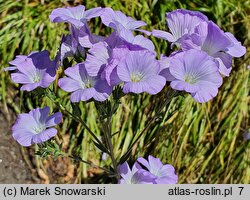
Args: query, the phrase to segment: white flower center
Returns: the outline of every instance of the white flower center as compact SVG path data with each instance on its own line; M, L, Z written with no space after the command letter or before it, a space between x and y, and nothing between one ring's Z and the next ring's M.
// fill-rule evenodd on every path
M87 79L82 82L81 83L81 87L84 89L88 88L92 88L94 85L94 80L90 79Z
M39 82L41 79L41 77L37 74L36 73L33 77L33 81L35 82Z
M191 84L195 84L198 80L197 76L193 74L186 74L184 77L184 81Z
M131 77L131 81L134 82L138 82L142 80L143 76L143 74L139 72L135 72L137 73L132 73L130 79Z
M46 128L44 125L40 124L38 125L34 128L35 135L36 134L38 134L45 130Z

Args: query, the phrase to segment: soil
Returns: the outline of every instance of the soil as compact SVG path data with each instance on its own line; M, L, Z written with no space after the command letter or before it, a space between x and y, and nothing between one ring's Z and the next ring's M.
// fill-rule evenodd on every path
M77 165L72 163L71 158L62 158L60 157L56 160L49 158L45 160L39 160L39 165L43 167L37 167L36 161L34 157L34 147L27 148L23 148L23 154L21 147L13 138L11 132L11 128L16 118L14 113L9 109L4 109L3 105L0 102L0 184L6 184L43 183L76 183L77 179L76 175Z
M20 147L15 141L12 137L11 133L11 129L12 123L7 121L14 121L14 115L10 116L8 113L8 117L5 112L2 110L4 110L2 106L0 106L0 161L0 184L9 184L14 183L18 184L27 183L34 183L34 181L31 175L31 171L29 169L27 165L24 161L22 156Z

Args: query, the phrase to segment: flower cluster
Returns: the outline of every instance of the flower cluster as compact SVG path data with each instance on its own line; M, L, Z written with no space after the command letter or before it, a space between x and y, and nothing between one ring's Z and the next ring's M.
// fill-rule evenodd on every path
M209 20L206 16L199 12L181 9L168 13L166 13L167 23L170 32L160 31L162 30L153 30L151 35L166 40L179 47L179 51L172 53L168 58L164 57L162 59L162 67L164 68L162 72L167 81L171 81L171 87L176 90L183 90L191 94L196 101L202 103L208 101L217 95L218 89L222 83L222 76L229 76L232 66L232 57L241 57L246 53L246 49L231 33L222 31L215 23Z
M122 177L119 182L121 184L176 184L178 180L178 176L175 174L175 170L173 166L168 164L164 165L163 164L160 160L159 158L156 158L150 155L148 157L148 162L146 159L139 157L133 166L131 170L127 162L123 163L119 168L119 172L121 177Z
M70 100L73 102L86 101L92 99L99 101L105 101L111 94L114 86L122 84L124 93L139 93L146 92L150 94L158 94L169 81L172 89L189 92L195 100L202 103L208 101L217 95L218 89L222 84L222 80L223 76L228 76L232 68L232 58L243 56L247 50L231 33L222 31L217 25L200 12L181 9L166 13L167 23L170 32L166 32L161 30L153 30L150 32L139 28L145 26L145 22L136 20L127 16L119 11L115 11L110 8L94 8L86 11L84 5L80 5L76 7L58 8L52 11L49 17L52 22L56 23L65 22L70 24L70 34L63 36L60 46L60 50L55 60L50 62L47 51L31 53L29 56L19 56L14 60L9 63L15 67L10 67L9 70L17 70L12 75L12 80L17 83L24 84L20 89L30 91L38 87L48 87L55 77L58 61L62 64L64 59L72 57L77 59L77 63L64 71L66 76L59 79L59 87L65 91L72 92ZM168 56L162 55L160 60L157 59L154 45L152 41L142 35L134 35L133 31L137 31L146 35L151 35L155 37L162 38L172 43L172 46L176 45L179 49ZM92 34L88 25L88 20L96 17L100 17L103 24L113 30L112 34L108 36L101 36Z

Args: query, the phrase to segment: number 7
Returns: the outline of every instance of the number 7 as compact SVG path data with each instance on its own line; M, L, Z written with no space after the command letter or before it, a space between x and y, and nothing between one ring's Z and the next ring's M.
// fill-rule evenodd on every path
M240 188L240 192L239 195L241 195L244 188L245 187L237 187Z

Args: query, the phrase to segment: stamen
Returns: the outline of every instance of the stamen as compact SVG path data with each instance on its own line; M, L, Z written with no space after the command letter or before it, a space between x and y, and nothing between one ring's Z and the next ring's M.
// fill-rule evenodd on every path
M37 74L35 74L33 78L33 80L35 83L40 81L41 79L41 77Z
M41 124L39 125L38 126L34 128L35 134L39 134L40 133L46 129L44 125Z
M137 82L141 81L141 80L143 77L142 73L138 72L136 73L131 74L131 81L133 82Z
M192 74L187 74L186 76L185 74L184 81L191 84L195 84L198 80L196 76Z

